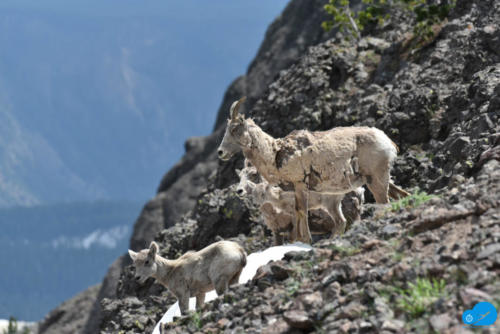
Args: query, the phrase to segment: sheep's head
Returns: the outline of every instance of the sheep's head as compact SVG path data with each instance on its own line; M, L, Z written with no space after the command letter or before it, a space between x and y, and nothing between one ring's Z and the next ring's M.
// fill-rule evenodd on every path
M256 168L248 164L246 159L245 162L245 167L240 171L236 170L240 179L236 192L239 197L242 197L246 195L253 195L257 184L261 182L260 176Z
M139 252L135 252L129 249L128 252L133 261L134 265L136 269L135 274L135 278L139 283L143 283L150 277L157 273L157 265L155 261L156 255L158 252L158 245L153 241L150 245L150 249L144 249Z
M225 133L222 141L218 149L218 156L221 160L226 161L243 148L248 147L251 143L250 135L248 131L248 123L242 115L238 114L238 110L240 106L246 99L246 97L244 97L239 100L234 102L233 103L230 109L230 119L228 119Z

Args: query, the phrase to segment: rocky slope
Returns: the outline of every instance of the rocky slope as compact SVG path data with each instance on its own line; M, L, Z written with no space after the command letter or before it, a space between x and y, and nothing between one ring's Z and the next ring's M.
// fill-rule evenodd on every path
M354 45L323 34L320 27L322 16L321 1L293 0L279 19L271 26L261 49L247 75L236 80L229 89L222 104L214 134L208 137L187 140L184 159L163 178L157 197L146 205L136 224L131 246L136 249L146 246L153 238L162 244L162 255L175 257L189 249L199 249L221 237L240 241L249 252L269 246L271 239L252 203L234 196L235 167L242 163L240 156L227 163L217 162L215 155L229 104L242 94L250 95L245 112L273 136L282 136L297 128L319 130L348 125L366 125L380 127L400 146L401 152L392 170L395 182L411 190L417 187L435 196L417 207L422 194L409 201L387 206L366 204L362 219L341 237L317 240L310 255L292 254L284 260L265 266L253 281L206 305L201 313L194 313L165 328L166 332L185 333L203 332L210 333L334 333L469 332L461 323L461 314L480 300L489 300L499 306L500 234L500 162L500 29L500 5L499 1L459 0L447 21L436 29L436 37L425 43L416 43L411 30L412 21L396 12L388 22ZM140 333L149 331L174 299L164 288L151 281L140 287L132 280L133 271L125 259L110 270L115 277L121 271L119 280L108 279L107 296L94 309L101 333Z
M90 313L89 311L94 304L101 286L99 285L95 285L80 293L76 296L68 300L52 311L45 317L43 322L39 323L36 329L37 332L46 333L71 334L71 333L82 332L89 320ZM81 312L77 312L78 309Z

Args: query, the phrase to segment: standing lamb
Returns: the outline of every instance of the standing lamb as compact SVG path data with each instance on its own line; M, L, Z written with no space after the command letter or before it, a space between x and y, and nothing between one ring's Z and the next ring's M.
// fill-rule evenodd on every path
M388 191L396 196L406 196L408 193L390 183L390 169L397 152L397 146L379 129L367 127L340 127L325 131L312 132L304 130L294 131L284 138L276 139L266 133L250 119L246 119L237 112L245 97L232 104L225 135L218 149L219 159L228 160L241 149L244 155L267 181L276 185L292 186L295 193L295 204L296 224L292 233L300 241L311 243L307 214L309 191L315 191L327 194L340 195L347 193L365 184L373 194L377 203L389 203ZM357 163L357 171L353 170L351 162L354 158ZM339 211L338 215L342 217L340 205L335 210ZM345 230L345 221L341 230Z
M227 290L229 285L237 284L242 270L246 263L246 253L242 247L235 242L227 241L218 241L197 252L190 251L175 260L169 260L157 255L159 249L156 243L152 242L149 249L144 249L139 252L128 251L136 268L136 279L141 283L145 282L147 278L153 277L172 292L178 300L181 313L186 314L189 304L189 297L196 296L196 308L199 309L204 304L205 293L215 288L218 295L222 294Z
M295 220L295 216L294 212L295 208L294 193L290 191L284 191L280 187L271 185L260 177L256 168L250 165L246 158L244 168L238 172L240 180L236 192L238 196L242 197L246 195L251 196L259 208L264 219L264 223L273 233L275 245L279 245L283 244L283 232L290 241L293 242L293 237L289 233L293 228ZM360 218L361 205L364 200L364 188L360 187L354 191L343 201L343 195L327 195L315 192L311 192L308 209L308 221L311 232L319 234L331 233L332 236L341 233L341 229L343 222L343 217L336 216L340 211L330 209L347 202L349 207L347 216L352 223Z

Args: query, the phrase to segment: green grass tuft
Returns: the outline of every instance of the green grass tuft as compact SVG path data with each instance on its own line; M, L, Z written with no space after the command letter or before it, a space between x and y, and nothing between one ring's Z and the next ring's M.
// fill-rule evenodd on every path
M197 329L201 329L203 325L201 317L201 313L202 312L196 311L191 314L191 321Z
M417 278L416 283L409 283L407 289L395 288L395 291L400 295L396 302L396 308L408 315L411 318L417 318L426 312L429 306L436 302L439 298L447 296L445 291L446 283L444 279L437 280L435 279L430 280L426 278Z
M360 253L361 249L356 247L350 246L343 246L335 245L335 244L329 247L329 248L343 256L347 256L347 257Z
M395 212L402 209L415 208L419 206L429 200L438 196L434 195L430 195L423 191L421 191L417 188L415 192L411 195L391 203L391 211Z
M325 31L330 31L333 27L338 27L341 32L347 32L343 39L350 40L350 36L359 39L362 32L368 33L371 28L375 26L383 26L386 21L390 18L391 13L395 10L401 11L413 18L413 33L420 41L427 41L435 37L435 32L432 26L441 24L448 17L451 10L455 5L456 0L436 4L430 3L426 0L362 0L364 7L356 12L351 12L350 0L330 0L324 5L324 9L329 16L329 20L325 21L320 24Z

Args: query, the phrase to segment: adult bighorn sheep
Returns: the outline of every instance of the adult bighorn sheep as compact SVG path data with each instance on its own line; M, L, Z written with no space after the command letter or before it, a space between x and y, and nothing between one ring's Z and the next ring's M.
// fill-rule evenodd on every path
M153 277L166 287L175 295L179 302L179 307L182 314L186 314L189 306L189 297L196 296L196 308L198 309L203 305L205 298L205 293L215 288L218 295L222 294L227 290L229 285L237 284L241 273L246 264L246 253L242 247L235 242L227 241L220 241L212 244L197 252L190 251L175 260L168 260L158 255L158 245L153 241L148 249L144 249L139 252L128 251L136 268L136 279L140 282L144 282L148 277Z
M391 165L397 154L397 146L379 129L367 127L340 127L325 131L312 132L304 130L295 130L285 137L276 139L266 133L250 119L246 119L238 113L239 105L245 101L245 97L232 104L224 138L218 149L218 155L221 160L228 160L241 149L244 155L267 181L272 184L293 186L295 197L296 224L292 233L300 241L311 243L307 214L309 190L328 194L341 195L351 191L365 184L373 194L377 203L389 203L388 192L397 198L407 196L407 193L390 182L390 171ZM356 160L357 170L353 170L351 160ZM336 207L342 217L340 205Z
M240 181L237 187L236 192L239 197L250 196L259 207L266 226L273 232L274 242L277 246L283 244L284 239L283 234L287 237L290 242L294 241L290 234L295 223L295 199L293 191L285 191L279 187L271 185L259 175L257 169L253 166L245 159L244 167L241 171L237 171ZM352 223L360 218L361 206L364 200L364 187L359 187L343 199L345 195L334 195L311 192L308 205L308 221L310 230L312 234L320 234L331 233L332 236L340 233L343 225L343 217L338 215L339 211L334 209L339 205L343 205L347 206L347 213L343 212Z

